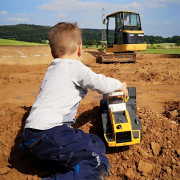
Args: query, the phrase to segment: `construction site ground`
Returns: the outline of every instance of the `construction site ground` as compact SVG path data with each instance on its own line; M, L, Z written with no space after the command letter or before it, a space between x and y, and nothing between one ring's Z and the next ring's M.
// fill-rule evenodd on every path
M138 54L136 63L130 63L102 64L101 59L102 51L91 49L83 49L82 62L89 67L95 72L127 82L128 87L136 87L137 93L137 115L142 124L143 134L143 138L142 143L126 147L108 148L106 155L110 161L111 169L111 174L108 180L119 180L123 179L138 180L179 180L180 178L180 58L175 58L172 56L166 55ZM45 72L52 60L50 49L48 46L38 47L1 46L0 49L0 147L0 179L5 180L38 180L51 175L51 167L30 155L26 155L19 145L22 140L22 134L25 121L38 93ZM100 110L99 106L102 96L96 92L89 90L87 96L81 101L78 112L78 117L74 128L79 128L88 133L100 135Z

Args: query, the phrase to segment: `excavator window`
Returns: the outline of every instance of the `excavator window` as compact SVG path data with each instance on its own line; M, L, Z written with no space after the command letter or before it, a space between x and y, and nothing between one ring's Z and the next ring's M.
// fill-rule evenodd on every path
M119 12L117 15L116 13L116 27L118 30L122 29L122 20Z
M141 30L141 26L139 14L132 13L126 12L128 13L124 13L124 28L122 29L127 30Z
M115 24L115 17L111 17L107 19L107 41L109 45L114 44L115 36L115 29L116 31Z

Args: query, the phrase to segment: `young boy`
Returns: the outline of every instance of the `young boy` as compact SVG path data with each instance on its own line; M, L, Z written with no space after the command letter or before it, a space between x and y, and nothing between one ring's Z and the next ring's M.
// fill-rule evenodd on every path
M71 125L76 122L75 117L80 100L87 94L87 87L102 94L122 90L128 97L128 92L126 88L127 84L115 79L107 77L103 75L94 73L91 69L87 67L81 62L82 48L82 38L81 31L76 24L63 22L53 26L49 33L49 41L52 55L54 59L47 70L41 85L39 93L27 119L25 124L25 128L23 134L23 141L22 146L40 159L56 164L59 169L64 168L67 173L59 174L44 179L49 180L55 179L58 180L80 180L107 179L110 169L109 162L105 155L105 147L101 139L95 135L85 133L78 129L73 129Z

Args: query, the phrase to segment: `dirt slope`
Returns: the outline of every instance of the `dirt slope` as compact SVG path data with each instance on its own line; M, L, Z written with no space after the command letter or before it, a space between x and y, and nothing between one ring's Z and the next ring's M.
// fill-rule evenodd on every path
M83 63L90 67L94 72L104 74L107 76L116 78L122 81L126 81L129 87L136 87L137 91L137 115L141 122L143 127L143 141L139 144L127 147L115 148L108 148L107 153L111 166L111 175L107 180L114 180L127 179L134 180L157 179L180 180L180 85L180 59L156 55L138 55L136 64L102 64L98 63L102 52L94 50L83 49ZM38 93L44 73L52 60L49 47L5 47L0 47L0 143L0 179L5 180L17 180L21 179L26 180L37 180L50 175L50 167L46 164L42 163L35 158L24 154L19 145L22 139L22 132L25 120ZM79 128L85 131L99 135L99 123L100 119L99 112L99 102L102 96L95 92L89 90L88 94L81 103L79 108L77 121L74 127Z

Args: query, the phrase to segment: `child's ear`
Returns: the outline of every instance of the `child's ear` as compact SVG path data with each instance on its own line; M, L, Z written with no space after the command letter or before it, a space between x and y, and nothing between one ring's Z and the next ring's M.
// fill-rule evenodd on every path
M78 47L78 52L77 50L78 57L81 57L82 53L82 44L79 44Z

